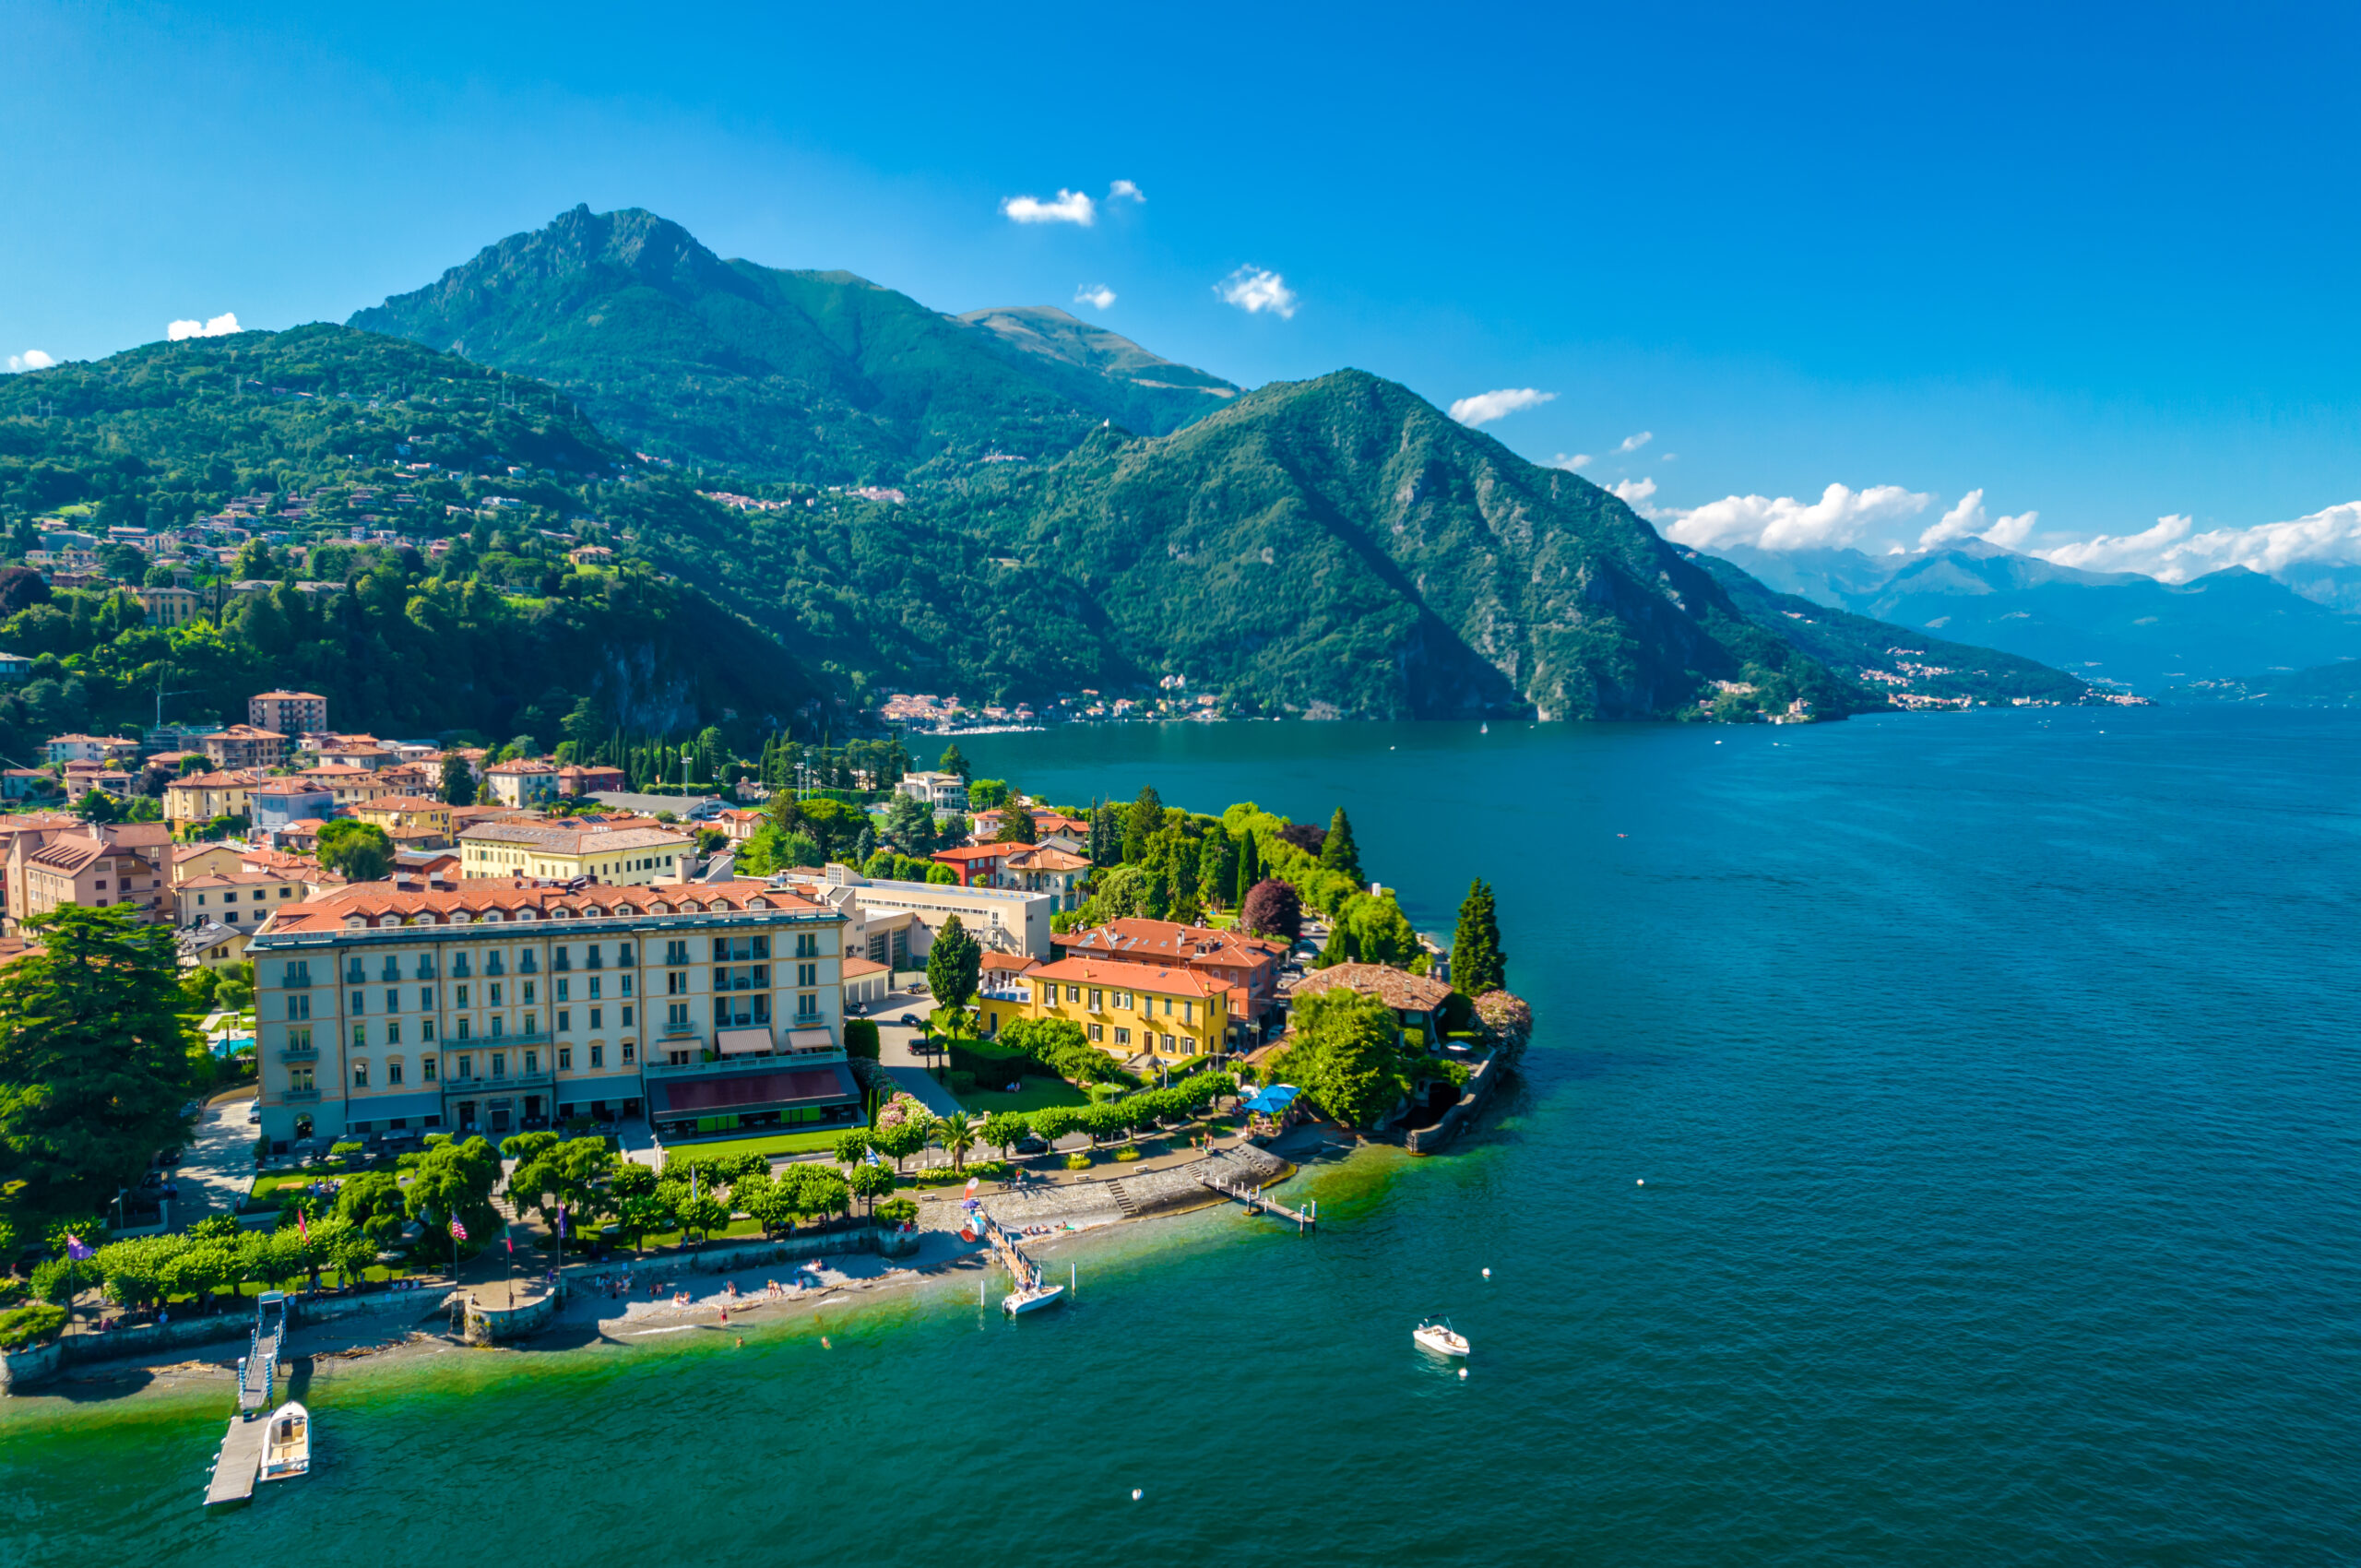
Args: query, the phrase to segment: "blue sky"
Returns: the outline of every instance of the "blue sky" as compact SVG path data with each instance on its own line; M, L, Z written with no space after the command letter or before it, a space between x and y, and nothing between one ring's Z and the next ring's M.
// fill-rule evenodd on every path
M2350 9L1743 6L1047 10L447 6L189 7L15 3L1 12L0 355L92 358L229 312L248 327L346 316L573 204L646 207L682 221L718 251L788 267L845 267L944 309L1052 303L1248 385L1355 365L1401 379L1438 403L1519 388L1551 397L1483 426L1522 453L1619 484L1675 535L1870 546L1976 530L2103 564L2348 552L2361 533L2355 466L2355 74L2361 21ZM1220 284L1264 269L1283 279L1293 314L1224 303ZM1011 220L1007 201L1089 195L1093 222ZM2149 530L2148 545L2077 545ZM2254 530L2318 513L2303 530Z

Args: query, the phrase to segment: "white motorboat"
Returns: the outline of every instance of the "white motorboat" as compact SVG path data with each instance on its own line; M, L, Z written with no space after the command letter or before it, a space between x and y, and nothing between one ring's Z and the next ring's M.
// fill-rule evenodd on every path
M1065 1287L1037 1284L1011 1292L1003 1298L1003 1305L1004 1313L1014 1315L1058 1304L1063 1300Z
M290 1401L271 1414L259 1469L259 1480L291 1479L308 1473L311 1443L308 1413L303 1404Z
M1426 1349L1447 1356L1466 1357L1469 1352L1469 1343L1466 1338L1451 1328L1449 1324L1425 1320L1414 1329L1414 1342Z

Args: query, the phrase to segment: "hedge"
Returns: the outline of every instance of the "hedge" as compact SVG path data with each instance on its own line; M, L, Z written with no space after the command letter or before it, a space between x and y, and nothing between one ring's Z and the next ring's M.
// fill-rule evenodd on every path
M42 1342L54 1336L65 1325L68 1315L65 1308L49 1301L36 1301L0 1313L0 1348L13 1351Z

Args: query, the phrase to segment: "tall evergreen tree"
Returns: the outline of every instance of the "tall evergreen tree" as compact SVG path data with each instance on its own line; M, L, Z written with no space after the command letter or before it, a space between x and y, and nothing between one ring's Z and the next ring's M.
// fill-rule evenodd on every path
M1358 884L1365 880L1348 818L1341 805L1335 813L1320 851L1320 861L1323 867L1339 872Z
M443 762L440 784L441 798L446 803L457 807L475 804L477 794L477 783L468 763L455 754L446 754Z
M1121 859L1127 863L1137 863L1145 858L1150 838L1164 826L1164 810L1159 796L1152 785L1144 788L1125 813Z
M927 965L928 984L938 1004L945 1007L964 1006L977 992L980 971L981 944L966 932L957 916L953 914L935 935L931 945Z
M1481 878L1474 880L1462 905L1449 956L1453 988L1471 998L1489 991L1505 989L1505 953L1501 950L1493 891Z
M1238 862L1234 881L1241 905L1245 895L1262 880L1259 836L1252 827L1242 830L1238 842Z
M972 766L954 742L948 745L938 760L936 771L955 774L965 781L971 778Z
M117 1187L135 1182L155 1149L180 1142L186 1129L179 1110L191 1080L191 1039L177 1010L184 1004L171 926L138 924L127 906L101 909L68 905L24 921L43 944L0 970L0 1182L23 1182L32 1201L50 1209L112 1196Z

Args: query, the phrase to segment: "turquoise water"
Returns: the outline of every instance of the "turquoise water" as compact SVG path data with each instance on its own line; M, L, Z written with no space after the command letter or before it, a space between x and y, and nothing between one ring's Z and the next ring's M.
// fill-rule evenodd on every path
M1425 1162L1381 1150L1299 1179L1330 1223L1313 1241L1227 1212L1125 1229L1082 1248L1076 1306L1012 1325L977 1310L972 1278L809 1328L754 1327L742 1351L705 1334L563 1354L448 1355L320 1382L321 1470L230 1519L202 1519L196 1498L220 1422L218 1394L20 1399L0 1409L0 1562L254 1562L550 1556L584 1562L1168 1562L1304 1555L1323 1563L2331 1563L2361 1558L2352 1499L2361 1493L2361 1155L2355 1038L2361 723L2341 716L2154 710L1899 717L1797 730L1266 725L1074 731L962 740L979 770L1064 800L1157 785L1169 801L1214 807L1243 796L1302 818L1348 805L1367 857L1425 927L1444 932L1471 871L1497 882L1513 982L1541 1018L1523 1087L1475 1146ZM1449 1313L1477 1347L1464 1383L1408 1343L1424 1313Z

